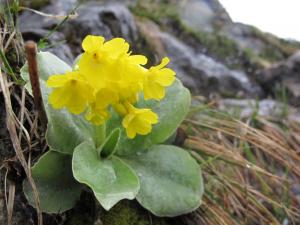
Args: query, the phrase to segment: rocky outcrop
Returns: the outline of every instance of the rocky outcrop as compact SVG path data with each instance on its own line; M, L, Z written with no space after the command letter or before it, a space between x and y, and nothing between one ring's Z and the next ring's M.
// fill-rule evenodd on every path
M145 22L139 24L140 30L145 37L147 37L148 43L158 54L160 58L166 55L172 60L170 65L177 73L177 75L190 90L195 94L201 94L207 96L214 93L218 93L224 96L234 96L238 95L243 96L259 96L262 92L259 86L250 80L244 72L230 69L223 64L204 54L200 51L184 43L170 34L162 31L153 23L143 21Z
M257 80L266 91L268 93L273 97L277 97L282 95L286 95L285 97L288 102L295 106L300 106L300 51L293 55L287 60L276 64L268 68L257 73Z
M47 40L53 45L49 50L70 63L74 57L81 53L81 40L88 34L102 35L108 39L115 37L122 37L129 41L134 49L138 49L141 44L138 40L145 39L148 41L143 46L142 52L145 53L144 49L150 48L157 57L151 60L157 63L163 56L168 55L171 59L171 67L175 69L177 75L190 90L195 94L201 94L207 96L213 93L217 93L223 96L231 97L239 95L241 97L251 97L260 96L262 92L259 86L252 81L243 71L230 69L225 65L212 57L207 55L201 50L192 45L188 44L177 38L171 33L163 32L157 25L146 20L139 20L139 30L137 29L136 22L126 6L122 4L114 3L105 4L97 2L90 2L81 6L77 11L78 15L75 19L71 19L54 32ZM25 39L35 38L37 40L47 35L52 27L58 24L57 20L52 21L46 20L39 23L36 22L40 16L32 13L26 12L20 18L21 30ZM50 10L57 12L65 11L72 4L69 0L66 6L58 1L51 6L47 6L43 11L47 12ZM62 41L66 42L63 44L56 44Z
M291 50L284 45L280 45L281 41L272 35L265 35L254 27L232 22L227 12L217 0L189 0L185 1L169 0L163 2L157 1L121 1L88 2L83 4L76 10L77 16L72 16L63 24L59 24L61 20L49 17L44 17L31 12L24 12L19 18L21 31L25 40L32 39L38 41L44 37L50 47L45 49L50 51L71 64L74 58L81 53L81 41L88 34L103 35L107 40L116 37L123 37L130 43L134 52L146 54L152 63L157 63L166 55L171 58L171 67L175 69L177 75L193 93L207 96L216 93L224 97L264 97L269 95L274 97L283 83L287 88L291 102L295 105L299 104L300 91L298 86L297 70L299 66L299 56L293 56L288 61L258 72L258 76L253 76L257 67L253 63L254 59L270 58L275 59L284 59ZM42 12L58 15L65 15L75 7L75 0L68 0L64 1L52 0L51 4L41 9ZM274 55L266 57L269 50ZM135 17L131 12L137 13L140 17ZM161 9L158 13L157 9Z

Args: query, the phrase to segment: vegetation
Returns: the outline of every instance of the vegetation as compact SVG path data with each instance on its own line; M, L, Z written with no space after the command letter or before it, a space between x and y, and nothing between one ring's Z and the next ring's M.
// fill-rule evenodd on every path
M270 60L272 62L280 60L282 60L296 52L300 47L300 46L299 42L291 41L279 38L271 34L265 33L254 27L252 27L252 32L253 36L259 39L265 43L269 46L263 52L261 56L265 58Z
M299 192L300 164L299 152L300 148L300 124L287 116L289 110L285 109L281 118L267 117L260 117L255 110L251 118L242 119L218 110L216 102L204 102L196 104L190 109L190 113L182 125L176 141L190 152L201 166L204 175L205 193L202 206L193 213L176 219L178 224L223 225L239 225L300 224ZM28 217L28 221L35 220L35 212L21 196L21 182L27 175L22 171L28 171L29 166L47 149L44 138L44 133L38 125L32 99L20 83L19 69L23 62L24 51L22 47L22 40L14 23L12 27L8 17L1 16L0 47L1 52L0 69L0 121L7 121L8 133L1 122L0 139L5 145L0 145L0 184L4 186L7 192L3 192L7 200L7 207L0 211L5 213L5 223L9 225L18 220L21 213ZM80 221L84 224L96 224L95 219L100 223L111 225L156 225L174 224L165 220L161 220L153 216L146 211L137 207L135 203L122 202L117 205L108 213L96 206L91 197L89 206L85 205L86 199L80 201L77 208L61 215L45 215L47 220L56 224L60 222L73 225ZM211 45L212 52L220 50L213 44L225 45L230 48L235 46L230 43L226 44L220 37L211 42L205 34L198 34L200 40L207 45ZM246 57L253 57L251 50L245 50ZM15 11L7 10L5 15L12 16ZM287 101L283 90L281 96L282 101ZM225 54L226 50L221 50L220 55ZM13 154L15 150L17 157ZM4 189L1 185L0 190Z

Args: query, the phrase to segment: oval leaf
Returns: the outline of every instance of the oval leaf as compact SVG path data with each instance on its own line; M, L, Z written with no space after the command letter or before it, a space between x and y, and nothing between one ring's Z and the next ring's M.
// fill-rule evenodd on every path
M97 199L104 208L108 210L118 202L123 199L134 199L138 191L140 186L138 177L132 169L120 159L114 155L108 159L101 159L98 155L96 148L91 143L85 142L75 148L72 163L73 173L76 180L89 186L93 191Z
M73 115L65 110L54 110L48 103L48 96L51 90L51 89L46 86L46 82L51 75L58 74L63 74L67 71L72 71L71 67L54 55L48 52L40 52L37 54L38 70L43 99L48 119L48 127L46 137L48 144L53 150L65 153L72 154L75 147L84 141L92 140L99 147L105 136L104 126L95 126L91 124L79 115ZM26 89L31 93L27 64L25 64L21 70L21 75L27 82Z
M135 149L146 149L151 146L155 144L159 144L165 141L175 132L177 128L184 119L189 110L190 102L190 95L189 91L185 88L179 80L176 80L172 86L168 87L166 93L166 97L161 101L148 100L148 101L143 100L143 98L140 99L137 106L140 108L149 108L159 115L159 123L153 126L152 132L147 135L139 135L133 139L129 139L126 134L124 128L122 128L121 133L121 137L117 147L117 155L129 155L137 151ZM112 117L107 123L107 127L108 133L115 128L120 126L121 122L121 118L114 113Z
M41 204L41 208L43 212L52 213L56 213L63 212L67 210L72 208L79 199L81 191L81 186L73 177L71 167L71 156L57 152L53 151L47 151L32 168L32 176L36 184L39 193L39 197ZM24 192L30 204L35 207L34 197L30 186L27 180L23 183Z
M147 151L138 152L137 154L124 157L124 161L130 165L135 170L139 177L141 186L137 198L140 204L157 216L175 216L187 213L192 211L199 207L203 191L203 186L200 167L195 160L191 157L189 153L177 147L168 145L157 145L152 147Z

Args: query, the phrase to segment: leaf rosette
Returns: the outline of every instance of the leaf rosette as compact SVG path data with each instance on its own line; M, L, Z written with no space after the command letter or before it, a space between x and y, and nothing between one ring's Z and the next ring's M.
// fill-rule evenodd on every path
M92 94L76 95L79 100L79 106L72 103L75 99L67 95L68 100L52 100L61 96L60 92L53 97L53 90L57 90L57 85L61 88L61 81L53 80L53 74L67 74L72 71L71 67L54 55L48 52L39 52L37 56L41 87L45 107L49 122L46 134L46 139L50 149L32 168L32 175L36 182L40 197L41 205L43 212L56 213L66 211L74 206L80 195L83 185L88 186L102 206L107 210L123 199L137 199L140 204L157 216L175 216L193 211L200 205L203 192L203 186L200 167L187 151L175 146L164 144L174 133L187 114L190 104L190 92L175 78L171 83L170 69L164 67L167 62L165 58L160 65L151 68L145 72L143 92L137 90L135 100L130 101L126 98L119 98L124 93L118 93L119 102L115 102L112 96L107 97L108 92L96 90ZM79 60L79 66L105 54L109 51L129 51L123 42L117 39L118 50L111 44L101 48L94 57L93 54L94 43L83 45L85 52ZM96 114L103 109L104 105L109 116L93 122L91 114ZM26 181L24 183L24 190L29 203L33 204L33 196ZM146 60L141 56L131 56L130 62L137 61L140 65ZM21 71L22 77L28 81L28 71L26 63ZM103 103L107 100L101 98L101 104L92 101L101 97L113 99L109 104ZM163 74L169 77L161 81L159 70L164 70ZM102 70L97 64L93 70ZM155 82L148 81L153 74ZM59 78L65 82L69 82L68 78ZM30 85L26 84L26 88L30 93ZM136 67L130 71L135 74ZM116 53L109 57L117 57ZM84 55L88 51L93 53Z

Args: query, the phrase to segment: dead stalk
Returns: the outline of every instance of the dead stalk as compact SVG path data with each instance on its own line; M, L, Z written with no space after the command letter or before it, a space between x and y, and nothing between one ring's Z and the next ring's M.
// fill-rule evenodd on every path
M27 43L26 41L25 47L26 55L28 63L28 70L29 72L31 85L34 98L35 108L37 110L40 121L44 129L46 129L48 120L47 121L47 117L44 106L41 92L39 78L37 60L37 48L36 43L32 41L28 41Z

